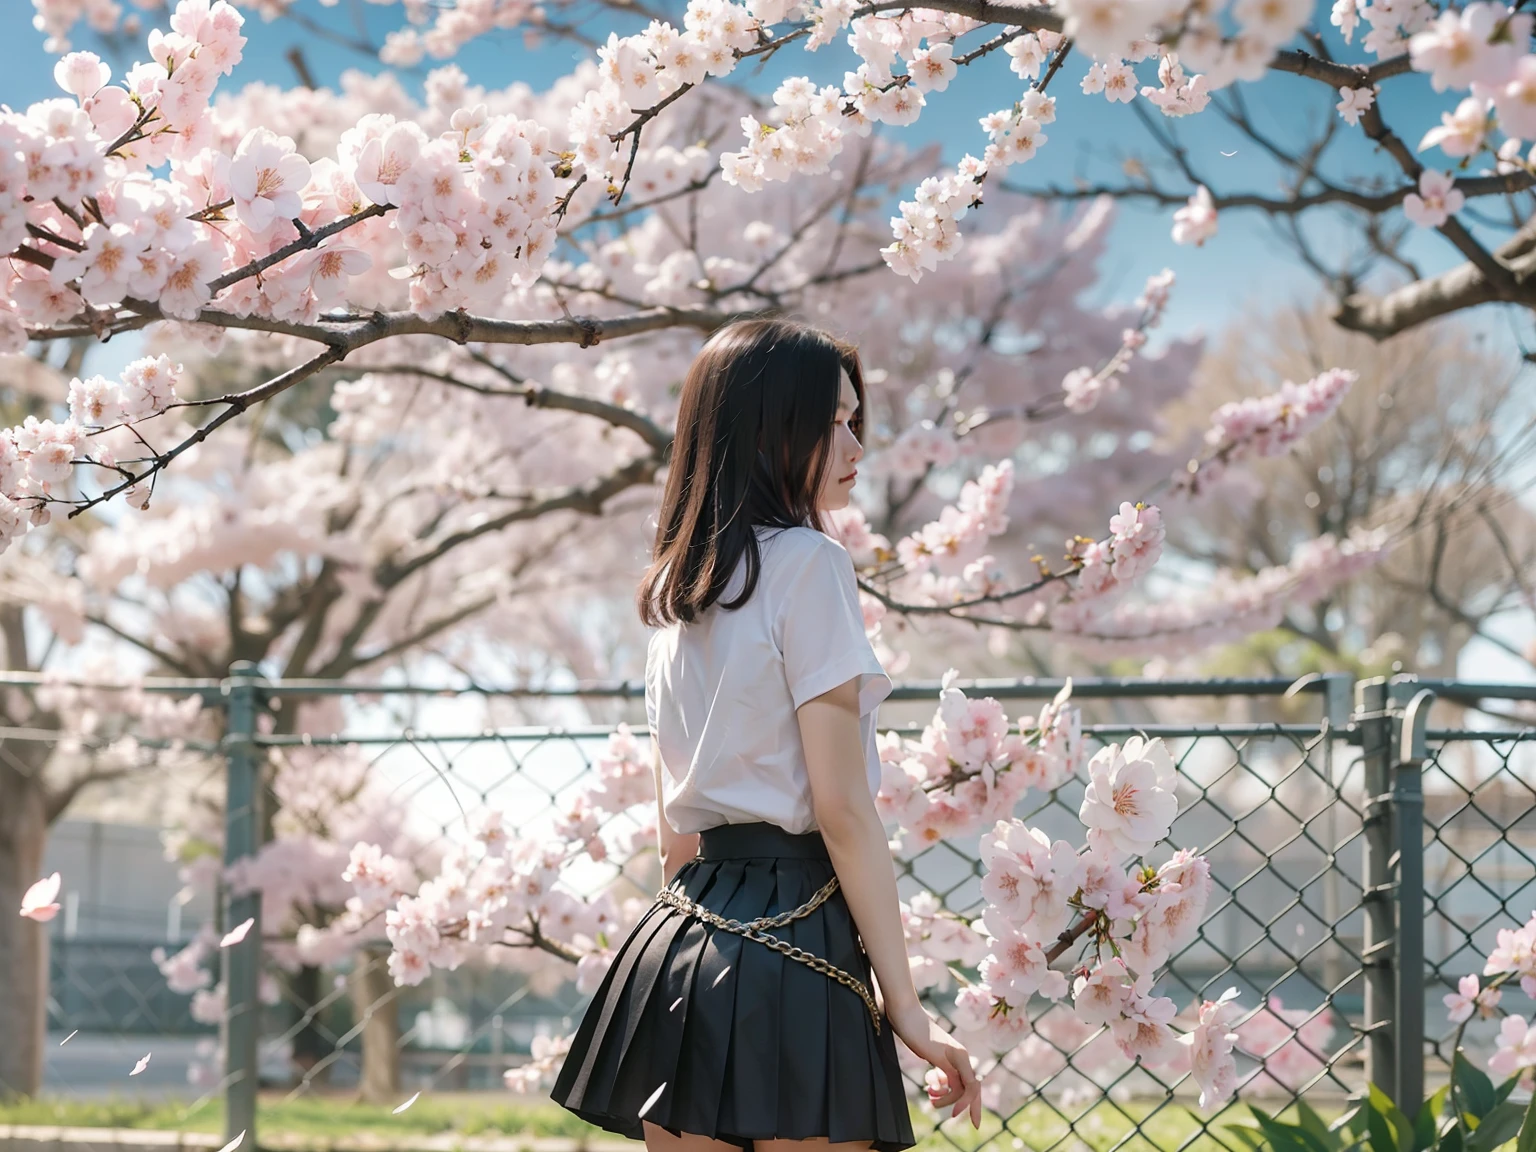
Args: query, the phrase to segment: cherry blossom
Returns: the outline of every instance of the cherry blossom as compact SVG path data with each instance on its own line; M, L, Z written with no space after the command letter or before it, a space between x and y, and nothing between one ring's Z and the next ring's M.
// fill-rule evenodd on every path
M38 881L30 886L23 895L20 911L20 915L36 922L45 922L53 919L61 908L56 899L61 885L61 875L56 871L48 877Z
M1471 156L1482 150L1486 136L1491 126L1490 114L1490 101L1474 96L1467 96L1453 112L1442 113L1441 125L1428 131L1419 144L1420 151L1437 146L1449 156L1460 157Z
M1326 1066L1330 1055L1334 1027L1328 1020L1326 1010L1287 1009L1279 996L1271 994L1265 1006L1234 1027L1238 1035L1238 1048L1263 1062L1248 1078L1247 1083L1256 1087L1266 1082L1271 1082L1291 1091L1301 1090Z
M1480 988L1477 975L1469 974L1458 981L1457 991L1444 996L1443 1001L1448 1010L1448 1018L1453 1023L1462 1023L1470 1019L1474 1013L1484 1018L1491 1018L1496 1012L1502 993L1498 987Z
M1375 105L1376 87L1339 87L1340 100L1335 107L1344 121L1351 126L1357 126L1361 115ZM1355 0L1344 0L1352 6Z
M1488 1070L1498 1076L1507 1077L1514 1076L1536 1066L1536 1030L1522 1016L1508 1015L1502 1021L1494 1052L1488 1061Z
M986 872L982 885L983 897L1020 929L1031 930L1041 939L1051 939L1065 927L1070 914L1068 900L1084 883L1084 866L1074 847L1064 839L1053 842L1039 829L1028 828L1016 822L1000 821L980 842L980 857Z
M229 176L237 217L258 236L265 235L278 220L298 216L302 208L301 191L310 180L310 162L294 151L294 142L286 137L279 137L265 128L257 127L250 130L242 140L230 165Z
M1530 921L1519 929L1499 929L1496 938L1496 946L1487 959L1483 974L1488 976L1504 974L1516 975L1520 978L1522 989L1528 996L1536 996L1536 913Z
M1454 177L1448 173L1427 169L1419 177L1418 192L1411 192L1405 197L1403 207L1405 216L1413 223L1422 227L1438 228L1463 207L1465 200L1464 194L1454 187Z
M1090 780L1078 815L1088 829L1089 844L1112 860L1143 855L1167 835L1179 808L1173 790L1176 781L1173 761L1160 741L1147 741L1138 736L1129 738L1123 745L1112 744L1095 755L1088 765Z
M1193 244L1198 247L1217 233L1218 215L1208 189L1201 184L1186 205L1175 213L1172 235L1174 242L1180 244Z
M1203 1109L1213 1109L1232 1097L1237 1087L1236 1067L1231 1055L1240 1035L1231 1029L1241 1011L1235 1002L1238 994L1236 988L1229 988L1216 1001L1207 1000L1199 1005L1197 1026L1179 1040L1190 1049L1191 1073L1200 1088L1199 1106Z

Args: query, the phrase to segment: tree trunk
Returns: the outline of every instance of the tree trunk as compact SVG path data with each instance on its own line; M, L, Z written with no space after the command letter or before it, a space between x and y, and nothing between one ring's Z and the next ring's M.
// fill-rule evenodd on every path
M306 964L287 977L287 996L293 1016L292 1058L298 1079L309 1075L311 1085L323 1085L329 1081L330 1065L326 1058L332 1054L333 1046L320 1017L318 1007L324 999L322 988L322 968Z
M361 1061L359 1082L361 1099L367 1103L380 1104L397 1102L400 1090L400 1028L396 987L381 955L362 950L357 953L351 980L351 991L355 1018L363 1024Z
M49 820L46 793L35 782L36 778L16 775L0 782L4 790L0 800L0 1039L0 1096L35 1096L41 1089L48 989L48 926L18 916L24 891L40 877Z

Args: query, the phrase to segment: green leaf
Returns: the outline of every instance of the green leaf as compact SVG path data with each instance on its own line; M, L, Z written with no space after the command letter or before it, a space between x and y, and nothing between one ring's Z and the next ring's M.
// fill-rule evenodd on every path
M1338 1134L1331 1130L1314 1109L1299 1097L1295 1103L1300 1126L1317 1138L1322 1145L1331 1152L1339 1152L1344 1146L1344 1142Z
M1439 1119L1450 1086L1446 1085L1442 1087L1423 1104L1414 1122L1414 1152L1424 1152L1435 1145Z
M1370 1132L1373 1152L1412 1152L1413 1127L1402 1112L1378 1086L1370 1084L1368 1098L1371 1114ZM1382 1122L1378 1127L1377 1118Z
M1461 1128L1453 1124L1443 1134L1435 1152L1464 1152Z
M1506 1102L1496 1106L1482 1118L1475 1132L1466 1142L1466 1152L1491 1152L1513 1139L1520 1133L1527 1109L1520 1105Z
M1446 1103L1449 1097L1449 1084L1440 1087L1422 1106L1414 1125L1415 1146L1416 1152L1424 1152L1435 1147L1440 1124L1440 1119L1446 1112Z
M1368 1112L1367 1125L1369 1136L1369 1145L1371 1152L1398 1152L1398 1146L1395 1134L1392 1131L1384 1113L1373 1106Z
M1255 1117L1265 1140L1274 1152L1329 1152L1324 1146L1298 1125L1279 1121L1256 1106L1250 1105L1249 1110Z
M1457 1104L1460 1110L1481 1119L1497 1105L1498 1099L1492 1082L1487 1075L1473 1065L1459 1048L1453 1059L1452 1077L1457 1095Z
M1536 1152L1536 1095L1534 1095L1526 1112L1519 1132L1516 1152Z
M1254 1152L1262 1152L1268 1145L1257 1125L1246 1123L1223 1124L1222 1128Z

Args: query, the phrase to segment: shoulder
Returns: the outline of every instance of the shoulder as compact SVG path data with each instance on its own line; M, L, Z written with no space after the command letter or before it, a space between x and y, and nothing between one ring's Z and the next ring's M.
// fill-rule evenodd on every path
M770 563L788 573L800 571L812 566L852 570L852 559L842 544L833 538L810 527L797 526L775 530L762 538L761 545L765 567Z
M667 656L670 638L676 634L677 626L672 625L653 630L649 636L646 655L646 680L648 685L652 678L653 671Z
M777 531L762 541L762 582L784 599L798 599L806 595L829 594L840 599L856 595L857 581L851 557L840 542L810 527L793 527Z

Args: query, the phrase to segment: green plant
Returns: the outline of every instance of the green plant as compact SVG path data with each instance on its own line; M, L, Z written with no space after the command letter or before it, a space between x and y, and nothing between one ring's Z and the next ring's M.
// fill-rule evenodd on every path
M1453 1062L1451 1079L1425 1103L1412 1121L1374 1084L1364 1101L1330 1125L1302 1100L1295 1101L1296 1120L1282 1120L1250 1105L1255 1122L1226 1125L1225 1129L1253 1152L1491 1152L1517 1140L1515 1152L1536 1152L1536 1097L1529 1105L1508 1099L1519 1082L1516 1076L1497 1086L1458 1051Z

